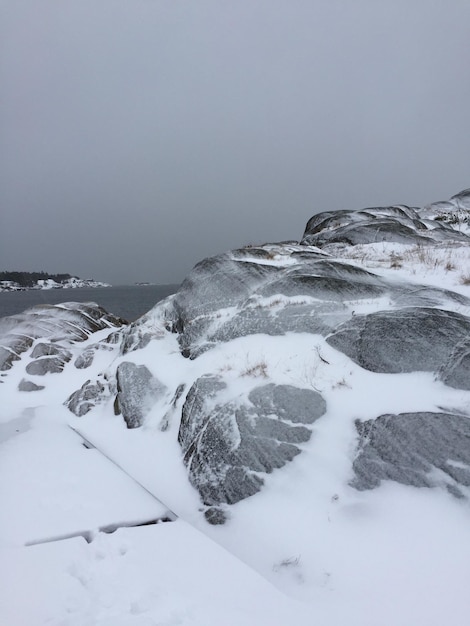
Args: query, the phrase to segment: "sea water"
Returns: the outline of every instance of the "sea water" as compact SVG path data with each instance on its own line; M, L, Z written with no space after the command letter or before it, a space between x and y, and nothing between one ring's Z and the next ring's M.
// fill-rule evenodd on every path
M159 301L176 292L178 285L138 285L92 288L33 290L0 293L0 317L17 314L33 306L40 304L58 304L64 302L94 302L101 306L107 311L123 318L128 321L133 321L148 311Z

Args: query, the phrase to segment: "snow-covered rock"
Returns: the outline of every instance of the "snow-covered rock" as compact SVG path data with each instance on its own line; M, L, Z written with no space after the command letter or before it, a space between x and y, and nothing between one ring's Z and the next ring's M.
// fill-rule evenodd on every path
M179 623L185 625L319 623L327 625L467 624L469 607L466 583L470 574L470 239L451 213L468 211L468 190L448 201L420 209L399 206L317 214L309 221L302 241L247 247L201 261L176 292L130 326L92 305L71 304L39 308L0 321L0 435L5 469L0 476L8 511L19 511L18 529L9 514L0 515L0 527L8 540L3 563L20 563L15 590L27 591L38 563L51 559L52 583L40 592L51 608L35 603L36 623L111 624ZM250 586L256 592L241 614L234 608ZM10 625L29 623L22 613L16 618L8 600ZM200 603L186 592L197 579ZM34 499L24 488L34 482ZM174 612L162 612L166 599Z
M36 340L41 340L33 350L30 357L34 359L52 354L61 355L62 361L67 351L60 346L59 342L80 342L89 338L92 334L104 329L120 327L124 322L120 318L108 313L101 307L93 303L64 303L57 305L38 305L20 314L0 319L0 372L10 369L15 361L19 360L23 354L29 350ZM47 340L46 351L42 348L46 345L43 340Z
M326 412L326 404L321 395L313 390L303 389L290 385L261 384L255 387L245 396L227 394L228 386L221 377L200 377L190 389L183 407L178 439L184 454L184 463L188 468L190 481L199 491L204 504L211 507L224 503L233 504L258 492L264 483L263 475L269 474L276 468L280 468L293 459L302 451L299 445L308 441L311 436L310 425ZM206 518L212 523L223 523L226 515L219 509L210 508L206 512Z
M373 420L362 422L358 420L356 426L359 435L358 452L353 464L355 476L351 484L358 489L370 489L378 487L383 480L390 480L403 484L418 487L434 487L443 486L458 497L464 497L460 487L470 487L470 420L468 416L437 412L420 412L395 415L382 415Z
M122 415L124 420L129 428L136 428L142 425L145 417L149 412L159 397L165 394L167 387L154 377L145 365L135 365L134 363L125 361L120 364L116 371L117 394L115 404L115 412Z
M470 229L470 189L466 189L453 196L447 201L441 201L430 204L420 210L420 214L429 219L435 220L449 225L458 230L468 233Z
M357 315L347 322L340 325L327 339L328 343L345 354L361 367L374 372L394 373L420 371L430 371L437 372L448 361L457 345L470 334L470 317L454 312L438 308L420 307L413 306L393 311L380 311L364 315Z
M427 215L432 219L426 219L420 210L401 205L387 207L376 207L355 211L345 210L320 213L312 217L307 224L301 243L305 245L314 245L323 248L328 244L341 243L351 245L374 243L382 242L411 243L424 245L447 241L466 241L466 235L454 229L444 221L436 222L436 214Z

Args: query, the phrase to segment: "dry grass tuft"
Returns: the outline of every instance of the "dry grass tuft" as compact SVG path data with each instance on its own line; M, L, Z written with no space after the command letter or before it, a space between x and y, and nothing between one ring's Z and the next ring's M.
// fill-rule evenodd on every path
M264 360L250 366L246 367L246 369L242 371L240 375L244 377L248 376L251 377L258 377L267 378L268 376L267 369L269 368L266 362Z

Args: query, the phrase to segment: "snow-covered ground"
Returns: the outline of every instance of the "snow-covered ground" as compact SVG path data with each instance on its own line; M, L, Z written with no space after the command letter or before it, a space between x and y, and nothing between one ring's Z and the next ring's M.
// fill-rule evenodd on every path
M460 243L444 243L434 246L407 245L398 243L385 242L353 246L338 246L337 250L339 258L349 260L364 268L390 278L405 279L412 282L446 288L466 296L470 296L470 248ZM333 248L330 252L334 257L335 253Z
M130 357L120 355L118 344L96 352L92 366L77 371L73 359L112 331L103 329L82 343L67 345L73 356L60 375L47 373L39 381L45 389L19 393L18 386L24 375L24 360L15 363L0 382L0 623L9 626L275 626L296 625L361 626L468 626L470 610L467 582L470 577L470 507L468 499L457 499L442 488L424 489L387 482L374 491L358 491L350 485L356 433L353 424L386 413L450 410L469 414L470 391L448 387L428 372L385 374L364 370L318 335L292 332L282 336L252 335L221 343L192 360L182 357L175 335L162 330L158 311L149 314L146 324L154 324L159 339L132 353L133 363L145 365L169 390L153 407L141 428L128 430L122 418L114 414L112 397L79 419L62 404L86 380L106 380L106 373ZM313 424L311 440L300 445L303 454L266 477L262 491L229 507L225 525L210 525L204 518L199 494L190 484L177 439L182 400L172 408L172 392L182 379L189 385L204 374L223 373L231 399L241 397L265 380L321 392L328 411ZM470 248L446 243L426 248L401 244L382 243L328 249L329 255L388 278L443 287L470 297ZM345 301L346 308L362 314L388 307L378 298ZM285 261L273 253L273 259L253 262L279 264ZM271 308L284 305L281 297L272 299ZM220 313L219 321L232 314L230 307ZM454 309L469 315L467 307L457 304Z

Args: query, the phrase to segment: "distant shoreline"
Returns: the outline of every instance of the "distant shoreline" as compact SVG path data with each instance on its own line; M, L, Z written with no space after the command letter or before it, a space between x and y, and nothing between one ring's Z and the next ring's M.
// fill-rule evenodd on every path
M29 289L18 291L0 292L0 319L12 315L19 314L29 308L39 305L55 305L65 302L75 301L82 302L95 302L109 312L120 316L128 321L133 321L148 311L160 300L176 292L180 284L166 284L164 285L120 285L103 288L49 289Z
M110 284L92 279L84 279L68 274L52 274L41 271L39 272L28 272L4 271L0 273L0 292L12 292L34 290L69 289L74 289L87 287L91 288L102 287L111 287Z

